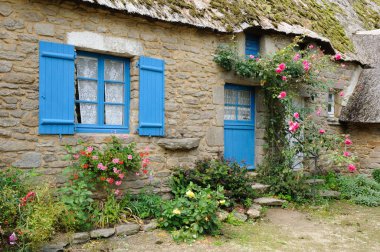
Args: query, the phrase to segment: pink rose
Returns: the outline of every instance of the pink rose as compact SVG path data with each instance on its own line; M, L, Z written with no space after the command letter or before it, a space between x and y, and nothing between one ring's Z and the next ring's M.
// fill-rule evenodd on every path
M343 156L348 157L351 155L349 152L345 151L343 152Z
M297 122L289 121L289 130L291 133L295 133L300 126L301 125Z
M298 53L293 57L293 61L298 61L301 57L299 53Z
M310 70L311 65L310 64L307 60L305 60L302 62L305 72L306 70L306 72Z
M325 130L324 129L320 129L319 132L320 134L324 134L325 132Z
M280 92L280 93L277 98L282 99L284 99L287 95L288 94L284 91Z
M249 55L250 60L251 59L254 59L256 57L253 55Z
M283 71L279 68L276 68L275 72L277 73L281 73Z
M349 164L348 167L349 172L355 172L356 170L356 166L353 164Z
M316 112L317 115L320 116L322 111L321 112L321 108L318 108Z
M286 76L282 76L282 80L285 81L287 80L287 77Z
M294 118L299 119L299 117L300 117L298 112L296 112L293 114Z
M340 53L337 53L334 57L335 60L341 60L342 57Z
M112 163L117 164L118 164L120 160L118 158L114 158L112 161Z
M132 160L133 156L132 155L128 155L127 159L128 157L128 160Z
M344 92L342 90L339 94L340 97L343 97L344 96Z
M282 70L280 71L284 71L286 67L285 63L280 63L282 64L279 64L278 68Z
M352 143L352 141L348 138L346 138L344 142L346 145L351 145Z
M122 183L122 181L116 181L115 184L116 186L120 186Z
M126 176L122 173L121 173L117 176L121 179L122 179Z

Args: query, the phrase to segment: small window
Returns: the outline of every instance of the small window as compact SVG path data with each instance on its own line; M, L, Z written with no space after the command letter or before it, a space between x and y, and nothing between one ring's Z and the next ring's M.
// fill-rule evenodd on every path
M104 55L84 52L78 52L76 63L75 101L75 115L76 131L81 132L115 132L124 133L128 131L129 117L129 60L127 59Z
M259 55L260 47L260 39L259 37L252 34L245 34L245 55L249 57L249 56L253 56L256 57Z
M334 112L335 104L335 94L330 92L329 94L328 92L328 101L327 108L328 116L330 117L334 117L335 115L335 110Z

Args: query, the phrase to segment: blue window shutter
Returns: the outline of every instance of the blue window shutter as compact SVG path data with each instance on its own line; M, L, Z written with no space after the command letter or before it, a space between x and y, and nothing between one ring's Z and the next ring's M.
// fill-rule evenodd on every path
M140 57L139 64L139 135L146 136L164 136L164 102L165 96L164 85L165 81L164 74L164 60L145 57Z
M246 39L245 46L245 55L251 55L258 56L260 49L260 40L258 36L255 36L251 34L245 34Z
M75 53L74 46L49 42L40 41L39 46L39 131L40 134L74 134L74 65Z

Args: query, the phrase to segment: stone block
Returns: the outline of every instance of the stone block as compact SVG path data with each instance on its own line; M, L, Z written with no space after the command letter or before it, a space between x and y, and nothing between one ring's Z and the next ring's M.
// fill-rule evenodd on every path
M224 131L223 127L210 127L206 135L206 142L208 146L223 146L224 142Z
M156 220L151 220L149 223L144 225L142 229L143 229L144 232L147 232L152 231L158 227L158 224Z
M18 160L11 164L16 167L23 168L35 168L40 167L41 163L41 154L36 152L25 152L27 153L23 153Z
M140 229L140 225L139 225L135 223L128 223L126 224L120 225L115 227L116 231L116 235L132 235L138 233Z
M10 15L13 11L12 6L8 3L4 3L4 2L0 4L0 15L5 16L5 17Z
M212 93L213 95L213 104L218 105L224 105L224 86L214 86L213 89Z
M10 71L12 68L12 63L7 61L0 61L0 73L3 73L10 72Z
M165 139L161 139L156 143L163 148L171 150L190 150L198 147L200 142L200 139L198 138L192 138L172 139L167 139L163 138Z
M221 209L217 211L216 214L217 218L221 221L222 221L222 222L226 220L229 214L227 211L223 210L222 211Z
M260 205L267 206L281 206L287 201L283 200L274 198L267 197L264 197L260 198L254 199L254 202Z
M237 220L238 220L242 222L245 222L248 218L246 214L235 211L234 210L233 215Z
M115 234L115 229L113 228L109 228L107 229L97 229L90 232L90 237L93 239L102 238L106 238L110 237Z
M29 84L34 82L35 80L35 76L23 73L6 73L2 78L3 81L5 82L17 84Z
M87 232L82 232L78 233L74 233L74 234L72 238L72 244L80 244L88 242L90 239L90 234Z
M49 36L54 36L55 34L55 28L53 24L43 23L36 23L35 26L35 30L38 35Z
M18 119L6 118L1 120L0 121L0 126L5 127L13 127L19 124L19 120Z
M247 214L249 218L254 219L259 218L261 214L261 210L262 208L261 206L257 204L253 204L247 211L246 214Z
M2 27L3 25L6 29L10 30L14 31L12 30L20 29L24 28L24 22L22 20L8 19L4 19L2 23Z

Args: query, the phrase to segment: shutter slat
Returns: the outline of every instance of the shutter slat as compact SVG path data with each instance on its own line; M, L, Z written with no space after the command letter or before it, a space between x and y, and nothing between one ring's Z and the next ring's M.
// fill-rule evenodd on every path
M39 90L40 94L39 111L39 134L74 134L74 67L75 51L74 46L70 45L41 41L40 42L39 46L40 54L39 60L40 62L39 71L40 77Z
M140 75L139 90L139 135L146 136L164 136L164 86L165 82L164 73L164 61L160 59L156 59L145 57L140 57L139 64L139 71Z

